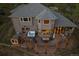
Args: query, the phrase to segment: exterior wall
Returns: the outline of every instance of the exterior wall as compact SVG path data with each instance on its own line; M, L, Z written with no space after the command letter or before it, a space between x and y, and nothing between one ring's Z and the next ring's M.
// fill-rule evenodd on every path
M45 38L43 37L48 38L52 36L53 35L51 35L53 31L54 27L54 25L55 21L53 20L49 20L49 24L44 24L44 20L40 20L40 24L38 20L38 34L39 36ZM46 30L47 31L42 31L42 30Z
M20 21L21 27L22 28L24 26L26 26L26 28L30 28L30 30L37 30L37 23L36 19L32 19L32 17L30 17L30 21Z
M21 28L25 26L26 28L30 28L32 24L32 20L28 21L21 21L21 19L19 19Z
M40 33L41 31L41 30L45 29L49 29L50 30L54 28L54 22L56 21L50 20L49 19L49 24L44 24L44 20L40 20L40 24L38 20L38 29Z
M51 20L51 29L54 29L55 21L56 20Z
M19 18L14 18L16 17L12 18L11 19L13 23L14 28L16 32L21 32L21 30L20 26L21 28Z
M21 18L12 18L12 21L16 32L21 32L23 27L25 26L26 28L30 28L30 30L34 30L38 32L41 32L41 30L45 30L46 29L50 30L53 29L55 21L51 20L49 20L49 24L44 24L44 20L40 20L40 24L38 19L32 19L32 16L30 20L31 21L21 21Z
M21 21L21 18L12 18L12 21L16 32L21 32L23 27L25 26L26 28L30 28L30 30L36 30L37 32L37 20L31 18L30 21Z
M30 29L35 31L39 31L37 29L37 19L33 19L32 18L31 23Z

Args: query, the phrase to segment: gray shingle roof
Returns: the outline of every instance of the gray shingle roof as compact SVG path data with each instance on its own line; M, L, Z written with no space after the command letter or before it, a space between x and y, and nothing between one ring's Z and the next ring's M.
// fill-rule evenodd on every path
M15 12L11 14L13 15L8 16L11 17L23 17L36 16L42 11L45 9L46 9L48 8L42 5L43 4L35 3L29 3L31 4L26 4L21 7L23 8L17 9L19 8L15 9Z
M71 21L59 13L58 13L54 11L53 10L53 14L54 14L59 18L56 20L55 27L77 27L77 25L76 25Z
M37 14L37 18L42 20L43 19L47 19L52 20L50 19L55 20L57 19L57 16L53 14L50 10L46 9L44 10L38 15Z
M37 16L37 18L42 19L47 19L45 18L51 19L55 19L56 20L55 27L60 27L58 26L65 27L78 27L68 19L62 15L54 11L51 12L49 9L41 4L37 3L32 3L30 4L25 4L21 5L17 8L16 8L11 11L13 13L8 17L26 17Z
M24 6L26 5L24 4L22 4L10 11L11 13L15 12L20 9Z

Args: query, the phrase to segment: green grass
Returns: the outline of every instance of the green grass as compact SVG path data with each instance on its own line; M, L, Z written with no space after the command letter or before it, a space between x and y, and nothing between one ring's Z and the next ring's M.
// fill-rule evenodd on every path
M60 56L79 56L79 48L75 49L70 49L72 50L67 49L63 49L56 51L55 55Z
M8 46L2 45L0 45L0 56L34 56L35 54L29 51L26 50L28 49L17 48L13 48Z
M11 21L7 16L1 16L0 19L2 20L0 20L2 23L2 25L0 25L0 43L5 43L10 44L10 40L12 36L13 36L15 32Z
M16 6L13 6L16 4L0 4L0 8L1 8L5 11L5 15L0 16L0 43L5 43L10 44L10 40L13 35L14 35L15 31L14 31L12 23L10 18L7 17L11 14L10 13L9 11Z
M22 55L25 53L21 51L14 48L12 48L4 46L0 46L0 56L13 56L11 55L15 56Z

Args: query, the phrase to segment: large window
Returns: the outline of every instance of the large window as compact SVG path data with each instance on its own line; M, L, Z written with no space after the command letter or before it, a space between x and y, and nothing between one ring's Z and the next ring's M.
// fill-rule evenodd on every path
M46 32L46 30L42 30L42 32Z
M28 21L28 18L23 18L24 21Z
M49 20L44 20L44 24L49 24Z
M24 21L22 22L26 21L30 21L32 19L28 18L21 18L21 21Z

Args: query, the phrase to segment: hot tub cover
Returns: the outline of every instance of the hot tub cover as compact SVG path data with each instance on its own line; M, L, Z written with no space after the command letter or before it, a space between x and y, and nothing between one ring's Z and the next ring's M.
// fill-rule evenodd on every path
M27 35L29 37L35 37L35 31L29 31Z

